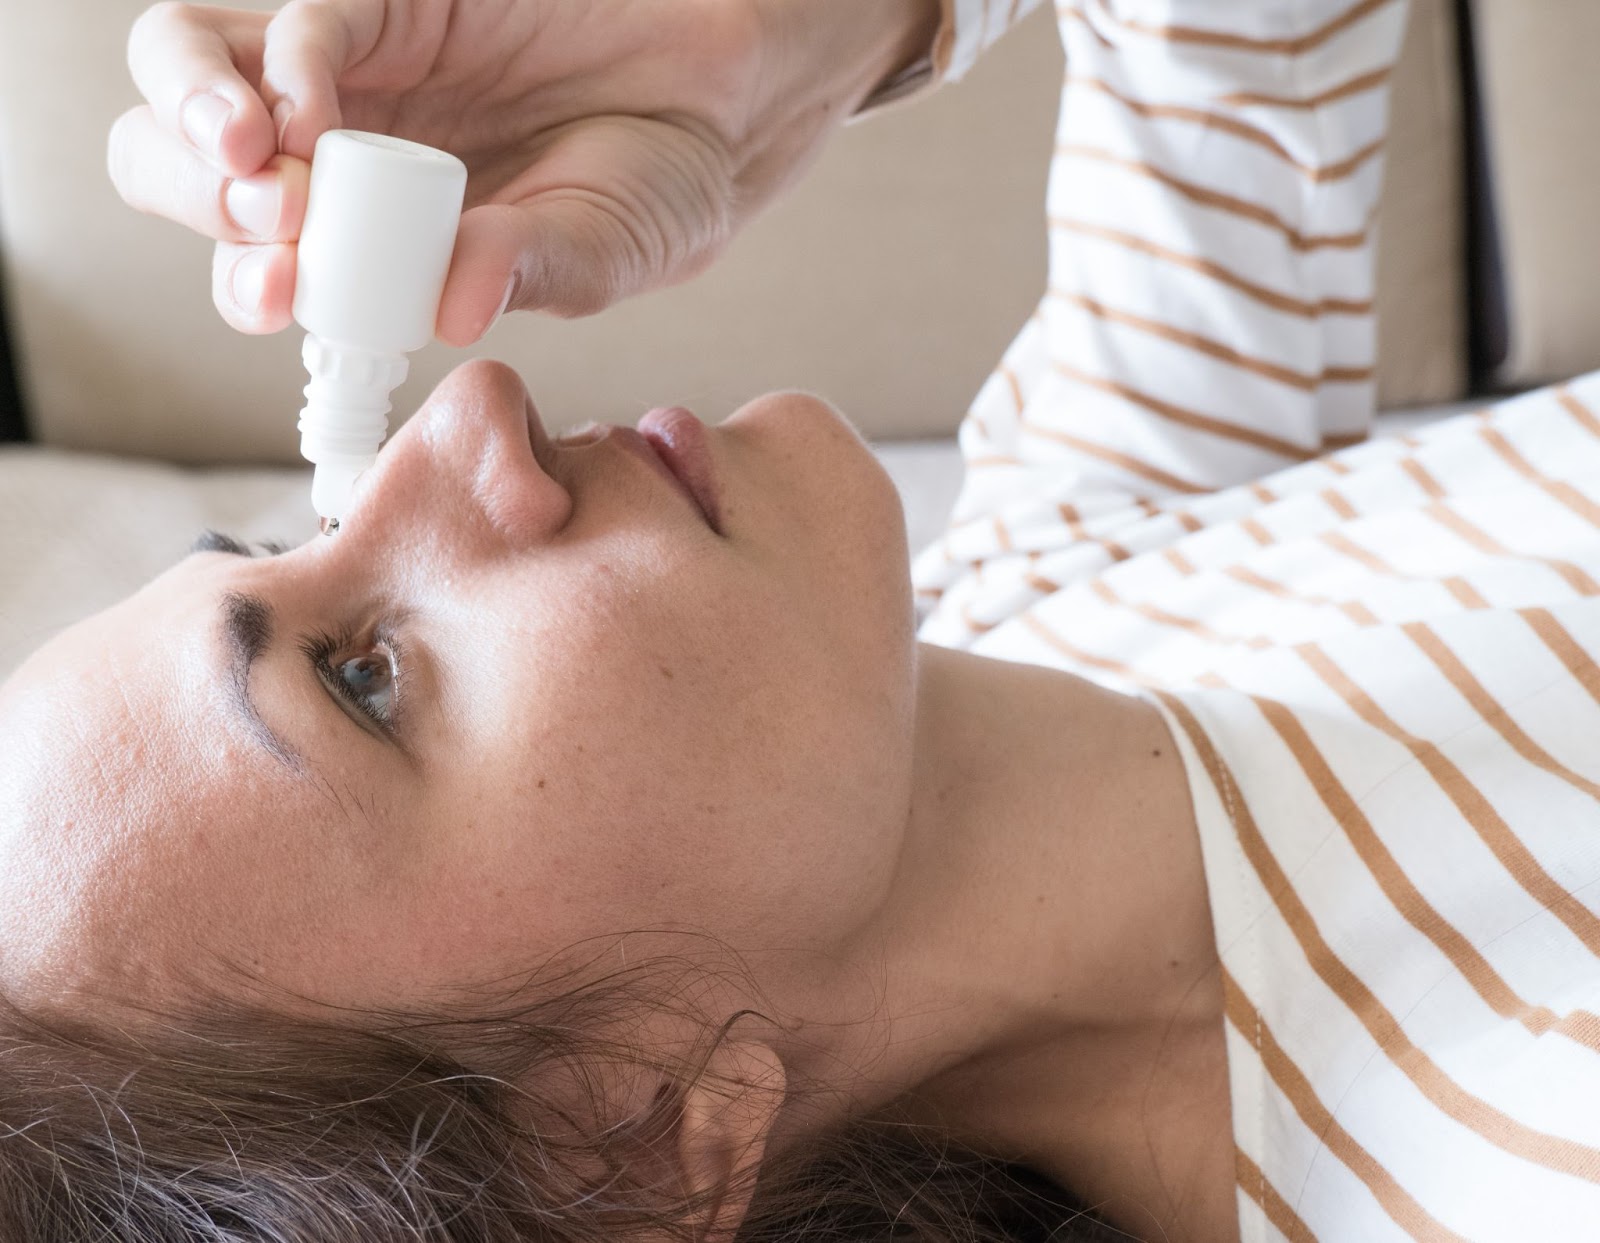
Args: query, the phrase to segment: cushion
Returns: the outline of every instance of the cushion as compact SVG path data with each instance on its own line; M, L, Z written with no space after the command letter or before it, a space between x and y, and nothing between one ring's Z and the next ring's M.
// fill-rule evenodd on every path
M1469 379L1464 237L1463 115L1454 0L1411 0L1410 19L1391 87L1391 116L1384 191L1380 202L1376 293L1378 342L1378 407L1386 409L1450 401L1466 395Z

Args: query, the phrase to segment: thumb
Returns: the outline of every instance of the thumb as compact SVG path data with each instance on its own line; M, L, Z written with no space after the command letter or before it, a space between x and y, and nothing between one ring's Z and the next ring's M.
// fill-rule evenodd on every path
M463 215L435 329L441 341L463 347L477 342L507 310L542 310L568 319L594 314L629 295L661 282L664 275L645 253L617 209L598 194L571 191L540 196L517 205L491 204L474 208Z

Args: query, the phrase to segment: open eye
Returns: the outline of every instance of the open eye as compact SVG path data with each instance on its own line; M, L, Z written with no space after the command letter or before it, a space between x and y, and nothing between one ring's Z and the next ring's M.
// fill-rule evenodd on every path
M375 650L343 661L334 670L335 679L360 709L385 723L390 718L396 678L392 659L387 653Z
M325 636L313 640L306 648L320 677L331 690L357 711L385 729L394 727L399 669L396 645L381 637L360 642L350 635L337 637Z

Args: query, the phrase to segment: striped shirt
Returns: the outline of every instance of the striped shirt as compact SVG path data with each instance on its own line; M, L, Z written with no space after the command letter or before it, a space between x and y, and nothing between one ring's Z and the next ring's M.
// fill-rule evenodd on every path
M1050 192L1050 290L977 398L960 431L968 475L948 532L914 566L925 640L1053 666L1149 697L1172 728L1189 775L1223 974L1240 1227L1242 1240L1600 1240L1600 374L1430 426L1412 437L1369 439L1374 363L1372 220L1380 186L1387 80L1405 24L1404 0L1063 0L1058 13L1068 64ZM950 0L939 65L952 78L1033 5L1026 0Z

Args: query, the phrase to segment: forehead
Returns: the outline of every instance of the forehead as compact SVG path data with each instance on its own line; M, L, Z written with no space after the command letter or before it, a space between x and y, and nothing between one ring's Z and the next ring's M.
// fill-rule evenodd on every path
M223 741L216 621L218 591L186 565L165 574L128 599L61 632L32 655L0 689L0 726L10 742L40 763L53 762L59 773L56 792L105 793L110 788L135 792L176 769L192 768L213 757Z
M28 979L60 984L66 977L136 972L201 912L194 900L172 901L216 825L239 821L253 773L261 768L227 717L216 638L216 591L191 572L174 572L122 603L63 632L33 655L0 690L0 986L21 988Z

